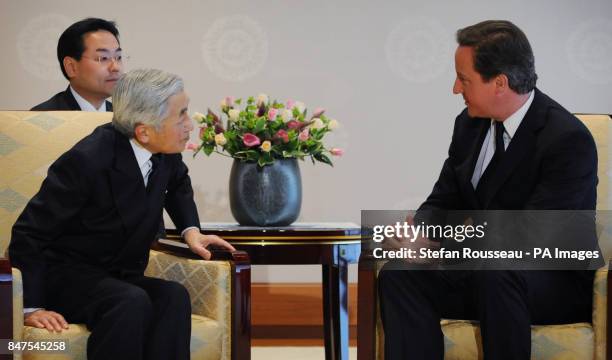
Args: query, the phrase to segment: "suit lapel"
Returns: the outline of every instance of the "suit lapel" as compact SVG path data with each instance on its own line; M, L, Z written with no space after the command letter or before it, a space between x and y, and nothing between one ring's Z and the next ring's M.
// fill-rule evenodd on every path
M78 103L74 97L70 89L69 85L68 88L64 91L63 96L65 102L67 107L71 110L80 111L81 109Z
M110 172L111 188L116 206L127 233L129 237L142 221L146 214L147 209L146 204L146 195L143 178L133 151L126 137L115 130L115 156L114 165Z
M535 88L534 100L518 128L496 170L491 176L484 190L482 208L487 209L491 201L508 178L528 153L533 153L536 143L536 133L544 125L546 117L543 113L547 110L541 104L544 96Z

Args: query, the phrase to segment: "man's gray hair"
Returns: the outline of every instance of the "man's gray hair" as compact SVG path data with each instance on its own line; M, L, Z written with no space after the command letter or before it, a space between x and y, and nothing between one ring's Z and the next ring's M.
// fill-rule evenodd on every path
M134 137L135 127L139 124L149 124L159 130L163 119L167 116L169 98L183 91L184 87L183 81L179 76L156 69L138 69L127 72L118 80L112 96L113 112L112 124L120 132L130 138Z

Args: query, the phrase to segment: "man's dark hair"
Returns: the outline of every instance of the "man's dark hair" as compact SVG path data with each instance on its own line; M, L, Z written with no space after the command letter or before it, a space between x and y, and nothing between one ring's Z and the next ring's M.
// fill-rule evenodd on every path
M518 27L509 21L501 20L488 20L467 27L457 31L456 37L459 45L473 47L474 51L474 68L480 74L484 81L488 81L500 74L507 75L510 89L520 94L529 93L535 86L537 77L532 49L526 36Z
M119 33L117 28L115 22L97 18L87 18L73 24L63 32L59 39L57 49L57 55L64 78L69 79L63 64L63 59L67 56L80 60L85 49L84 40L84 35L88 33L103 30L110 32L119 42Z

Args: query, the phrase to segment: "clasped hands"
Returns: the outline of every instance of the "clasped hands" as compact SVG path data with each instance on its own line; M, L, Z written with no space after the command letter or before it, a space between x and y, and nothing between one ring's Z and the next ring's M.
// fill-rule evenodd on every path
M429 238L425 237L418 231L412 238L400 237L395 236L386 238L383 244L384 250L392 250L394 249L401 250L414 255L407 257L403 257L402 261L410 264L427 265L437 263L436 259L426 256L421 256L421 249L432 250L438 250L440 246L439 242L430 240ZM407 216L405 221L408 226L414 226L414 216Z

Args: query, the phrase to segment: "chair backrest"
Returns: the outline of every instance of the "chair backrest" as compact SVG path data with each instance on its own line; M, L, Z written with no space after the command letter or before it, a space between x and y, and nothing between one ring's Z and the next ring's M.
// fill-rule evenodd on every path
M612 217L608 216L607 211L612 209L612 194L610 178L612 169L612 119L610 115L594 114L577 114L576 116L585 124L592 134L596 144L598 155L598 178L599 182L597 188L597 211L606 211L606 214L598 214L597 219L597 230L600 248L603 254L603 258L607 260L612 258Z
M46 176L48 167L63 153L98 126L111 121L112 113L81 112L79 111L45 112L15 111L0 111L0 257L3 257L10 240L11 228L27 203L38 191L42 182Z
M597 210L608 210L612 209L612 191L610 191L610 179L612 167L610 163L612 160L612 119L610 115L592 114L577 114L576 116L586 125L594 137L598 153L598 176L599 182L597 188Z

